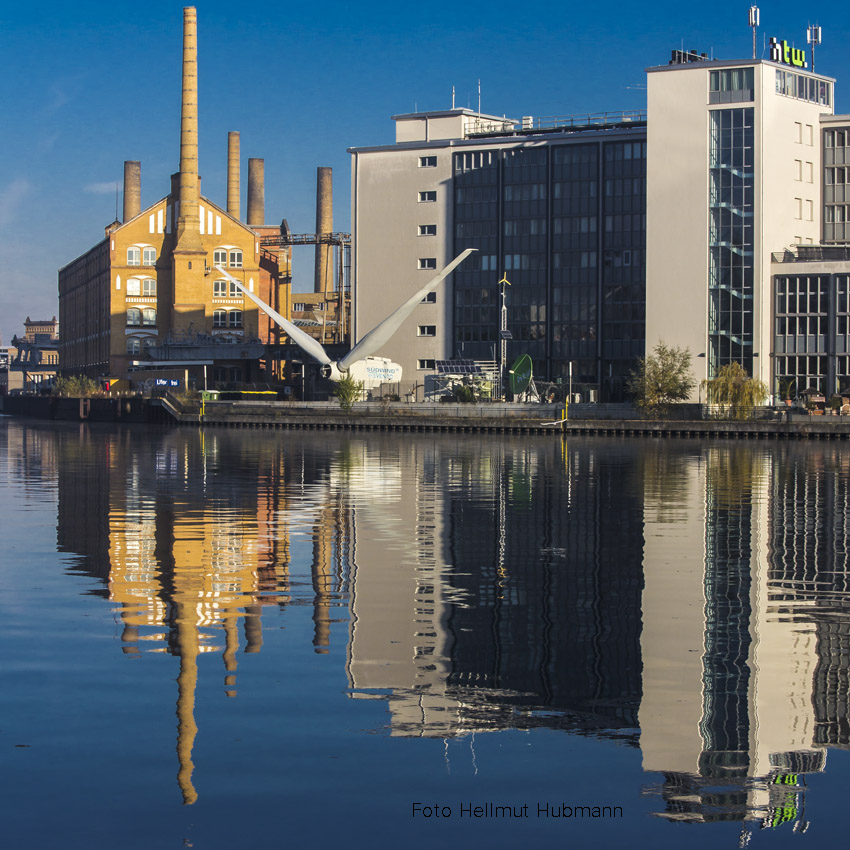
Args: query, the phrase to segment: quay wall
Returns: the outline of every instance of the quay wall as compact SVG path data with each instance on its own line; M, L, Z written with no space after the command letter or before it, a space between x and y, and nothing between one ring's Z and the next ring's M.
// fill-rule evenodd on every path
M640 419L630 405L570 405L566 419L563 405L470 404L423 404L367 402L356 403L350 412L342 411L337 402L241 401L208 401L190 408L172 397L149 399L138 397L75 399L28 396L4 397L2 412L13 415L56 420L76 421L175 424L203 427L458 432L555 433L628 437L659 437L742 439L805 439L850 440L850 416L812 416L805 413L763 411L766 417L747 421L699 418L703 412L698 405L683 406L694 410L675 411L674 418L662 420ZM677 418L685 412L693 418Z

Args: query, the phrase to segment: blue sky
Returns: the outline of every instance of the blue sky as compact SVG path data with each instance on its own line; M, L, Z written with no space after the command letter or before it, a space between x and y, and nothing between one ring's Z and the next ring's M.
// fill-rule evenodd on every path
M226 142L229 129L241 132L243 216L248 156L265 158L266 222L277 223L285 216L294 232L314 231L316 167L334 167L335 229L349 230L350 166L347 147L391 143L394 138L393 113L450 107L453 85L458 106L477 107L477 85L481 79L483 111L517 118L641 108L645 106L645 66L666 63L673 47L696 48L722 58L747 58L753 49L745 2L627 4L482 2L346 3L328 0L317 5L199 0L200 169L204 194L224 207L226 199ZM2 142L0 146L0 336L6 345L25 319L58 316L57 270L96 243L116 214L115 183L122 180L124 159L141 160L143 208L167 193L170 174L178 168L182 18L183 2L44 2L32 5L0 0ZM825 41L816 55L817 71L840 78L850 38L850 13L844 1L812 2L762 2L759 44L770 34L804 46L806 24L820 23ZM295 289L311 287L311 259L303 249L295 253ZM850 96L837 81L838 112L850 112Z

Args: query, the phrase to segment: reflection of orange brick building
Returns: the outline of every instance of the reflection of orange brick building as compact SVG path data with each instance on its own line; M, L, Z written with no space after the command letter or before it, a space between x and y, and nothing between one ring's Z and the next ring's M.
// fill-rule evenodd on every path
M209 367L212 380L256 381L269 379L265 344L278 341L269 319L215 270L220 265L266 302L286 312L288 302L280 290L289 284L290 251L261 249L260 236L271 229L261 226L264 211L261 167L253 183L249 174L247 224L239 220L238 134L229 134L227 211L201 195L198 168L196 25L195 8L184 9L183 106L182 110L180 169L172 178L171 192L144 210L140 206L140 163L125 162L123 221L108 226L103 240L59 271L59 295L63 337L60 349L62 372L99 376L138 377L131 373L144 368L188 367L199 378L203 367Z

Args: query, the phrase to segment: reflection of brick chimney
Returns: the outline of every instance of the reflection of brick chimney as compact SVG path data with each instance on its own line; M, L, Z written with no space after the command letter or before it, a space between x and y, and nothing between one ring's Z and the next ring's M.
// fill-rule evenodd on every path
M124 161L124 170L123 221L125 223L140 214L141 209L140 204L140 161Z
M264 224L264 159L248 158L248 197L247 222L248 226Z
M332 233L333 229L332 169L331 167L318 167L317 173L316 224L316 233L319 237ZM333 291L332 268L331 260L333 248L330 244L324 244L318 243L315 250L314 283L314 292L319 293L327 291Z
M227 213L236 219L240 219L240 137L238 131L229 131L228 136L227 169Z
M183 252L201 252L199 208L198 153L198 95L197 72L197 20L195 7L184 7L182 92L180 156L179 179L179 212L176 231L177 241L175 250Z

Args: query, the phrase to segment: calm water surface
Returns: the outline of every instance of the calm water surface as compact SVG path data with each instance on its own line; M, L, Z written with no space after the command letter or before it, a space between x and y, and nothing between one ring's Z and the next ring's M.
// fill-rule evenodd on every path
M4 676L0 697L4 843L11 847L123 848L346 846L513 847L528 841L555 847L844 847L850 767L850 568L848 556L850 449L845 444L765 443L309 433L135 429L0 419L0 509L3 519L0 626Z

